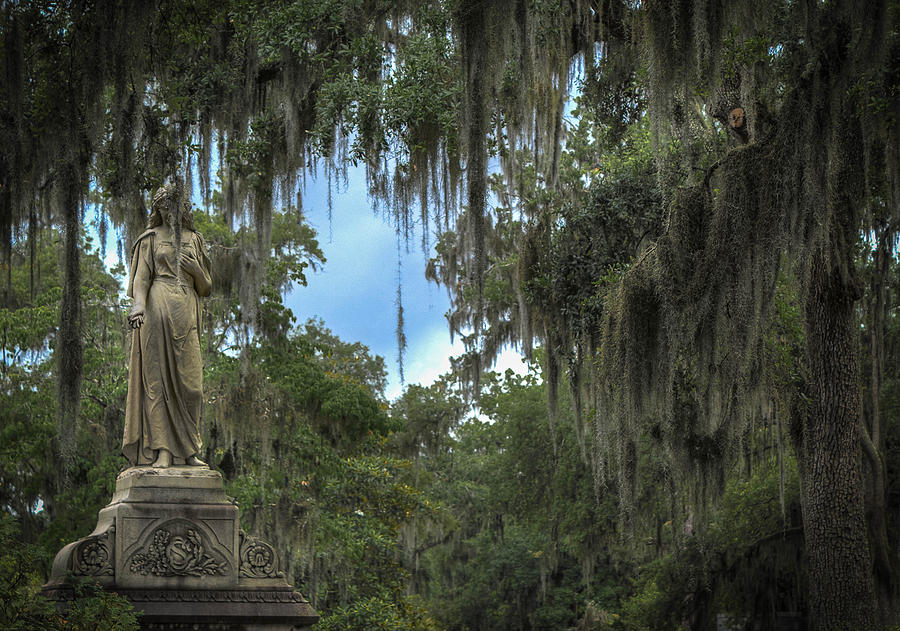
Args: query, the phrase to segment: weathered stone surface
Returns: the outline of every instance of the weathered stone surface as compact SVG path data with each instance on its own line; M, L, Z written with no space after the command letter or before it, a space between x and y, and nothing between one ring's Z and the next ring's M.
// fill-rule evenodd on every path
M142 610L141 627L146 630L195 629L225 631L300 631L308 628L317 621L318 616L306 600L289 586L280 589L180 590L128 589L116 588L116 592L132 601L136 609ZM72 586L63 585L44 589L45 595L63 601L72 598Z
M142 613L142 629L196 628L200 629L284 631L307 628L319 618L305 599L288 584L279 568L277 553L270 544L240 531L238 509L225 495L220 473L199 467L173 467L162 469L136 467L119 474L112 502L100 512L97 526L91 535L64 547L57 555L45 594L63 603L72 597L71 577L92 577L106 588L128 597Z
M198 503L215 504L230 503L225 495L222 475L218 472L207 468L182 466L163 468L143 467L131 467L118 475L111 505L120 502L130 502L176 503L181 504Z

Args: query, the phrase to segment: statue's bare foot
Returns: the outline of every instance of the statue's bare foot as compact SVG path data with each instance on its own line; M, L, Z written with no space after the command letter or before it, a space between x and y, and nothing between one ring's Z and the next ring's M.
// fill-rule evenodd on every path
M171 462L172 458L171 453L167 450L161 448L158 452L157 459L150 465L154 468L167 468L171 466Z
M186 461L186 465L190 466L203 467L208 465L201 460L195 455L190 456Z

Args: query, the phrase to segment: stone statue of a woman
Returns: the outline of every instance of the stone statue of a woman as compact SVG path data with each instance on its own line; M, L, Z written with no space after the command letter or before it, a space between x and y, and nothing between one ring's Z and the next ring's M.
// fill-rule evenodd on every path
M211 287L209 262L201 236L194 230L189 205L185 203L179 214L176 187L169 185L158 189L153 197L147 231L139 236L133 247L128 293L135 301L128 318L133 331L123 443L123 452L133 466L148 465L162 468L174 465L206 466L198 457L201 444L199 424L202 401L202 370L200 336L200 297L209 295ZM180 232L180 262L175 240ZM180 214L180 230L176 230L175 219Z

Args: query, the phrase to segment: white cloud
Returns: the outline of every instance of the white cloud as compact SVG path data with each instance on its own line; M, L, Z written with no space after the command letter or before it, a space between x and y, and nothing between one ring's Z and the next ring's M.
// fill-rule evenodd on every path
M410 342L407 351L407 357L404 368L407 385L413 384L428 385L450 370L450 357L463 354L464 348L458 337L451 345L448 331L445 327L432 327L416 342ZM528 367L519 352L511 348L502 350L491 370L502 373L511 368L516 374L524 374L528 372ZM405 386L401 385L396 365L389 365L389 382L387 390L387 398L392 401L401 394Z
M413 340L408 342L404 371L407 385L413 384L430 385L440 376L450 371L449 357L463 353L463 344L457 339L451 344L448 330L445 326L433 326ZM401 395L404 386L400 384L398 369L395 363L389 366L389 384L387 390L387 396L390 401Z

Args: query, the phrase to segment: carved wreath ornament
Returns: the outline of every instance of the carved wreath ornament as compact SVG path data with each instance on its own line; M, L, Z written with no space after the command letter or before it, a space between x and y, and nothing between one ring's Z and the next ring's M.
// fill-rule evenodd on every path
M283 578L283 574L277 570L277 555L271 545L255 537L249 536L241 530L240 563L240 576L250 578Z
M152 574L156 576L197 576L222 574L226 572L225 564L217 562L214 558L206 554L201 537L196 530L187 528L185 536L172 536L168 530L161 528L154 532L152 541L146 553L137 554L132 559L130 570L143 575Z
M73 573L77 575L94 576L115 574L110 562L110 552L107 532L97 537L89 537L78 546L75 556L75 565Z

